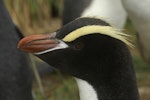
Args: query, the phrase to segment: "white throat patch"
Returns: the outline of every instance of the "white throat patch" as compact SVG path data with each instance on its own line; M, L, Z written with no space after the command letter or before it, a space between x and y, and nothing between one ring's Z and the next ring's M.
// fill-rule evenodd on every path
M94 89L88 82L81 79L75 78L76 81L79 89L80 100L98 100L96 91Z

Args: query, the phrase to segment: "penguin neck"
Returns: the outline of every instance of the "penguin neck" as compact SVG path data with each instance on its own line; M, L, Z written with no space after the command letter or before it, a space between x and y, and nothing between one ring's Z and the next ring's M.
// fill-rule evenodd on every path
M93 81L88 82L88 81L77 78L74 79L76 80L79 90L80 100L111 100L139 100L139 97L138 90L134 74L126 75L125 76L121 74L120 75L118 74L117 76L110 78L104 78L99 76L101 75L98 75L98 77L92 78L97 80L92 82ZM128 72L125 74L129 74Z
M96 92L92 85L91 86L88 82L78 78L75 78L76 81L79 89L79 92L80 100L98 100L98 97Z

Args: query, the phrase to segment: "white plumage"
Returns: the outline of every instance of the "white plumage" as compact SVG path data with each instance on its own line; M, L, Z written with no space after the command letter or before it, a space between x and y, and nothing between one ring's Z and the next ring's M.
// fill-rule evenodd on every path
M79 91L80 95L80 99L83 100L98 100L97 95L95 89L91 86L93 85L91 85L87 82L81 79L75 78L76 81L79 88L80 93ZM86 94L86 95L85 96L85 94Z
M108 22L113 26L117 28L122 29L124 26L126 22L127 16L129 16L129 17L133 23L134 26L137 31L138 35L137 35L140 52L143 57L146 61L150 63L150 27L150 9L149 11L150 4L150 0L145 0L141 2L141 0L92 0L92 1L88 7L82 12L81 16L84 17L88 16L93 17L99 17L106 20Z
M145 1L137 0L122 0L124 7L126 10L130 19L132 20L133 24L135 27L138 33L138 40L140 48L140 50L142 54L142 55L146 61L150 63L150 9L149 11L150 4L150 0L143 0Z
M81 16L83 17L87 16L94 17L99 17L103 19L104 18L108 23L109 21L111 25L120 29L121 27L122 29L125 23L126 19L127 16L125 11L122 5L120 0L92 0L91 4L85 9Z

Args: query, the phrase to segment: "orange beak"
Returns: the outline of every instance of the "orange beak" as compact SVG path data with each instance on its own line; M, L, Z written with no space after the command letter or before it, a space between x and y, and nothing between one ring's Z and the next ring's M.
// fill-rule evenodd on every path
M18 44L18 48L24 51L31 53L36 53L44 51L55 47L59 44L58 40L55 38L55 34L39 34L41 35L37 34L39 35L34 35L28 36L22 39Z

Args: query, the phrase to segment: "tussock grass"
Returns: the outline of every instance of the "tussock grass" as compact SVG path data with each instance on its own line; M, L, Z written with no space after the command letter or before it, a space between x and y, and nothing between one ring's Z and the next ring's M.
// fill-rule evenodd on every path
M56 21L55 24L57 23L58 25L57 26L60 26L60 22L58 23L58 19L55 18L54 20L53 15L55 15L53 14L58 15L57 17L61 16L60 15L60 9L62 6L62 0L5 0L5 2L7 6L8 10L10 13L12 17L14 22L20 29L25 35L33 34L37 33L46 33L51 31L56 25L54 25L54 21ZM56 12L54 13L54 9Z

